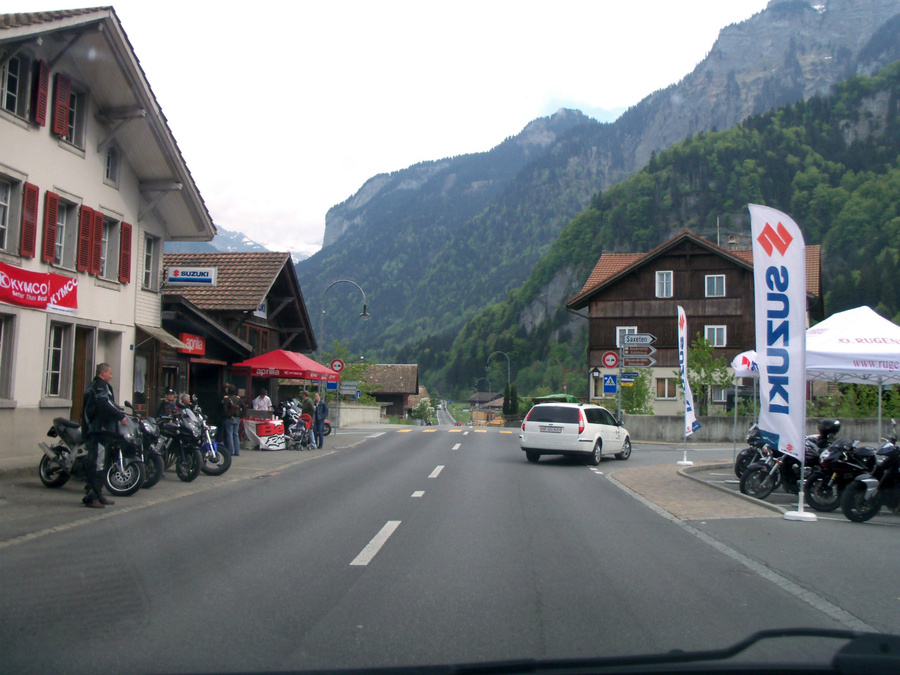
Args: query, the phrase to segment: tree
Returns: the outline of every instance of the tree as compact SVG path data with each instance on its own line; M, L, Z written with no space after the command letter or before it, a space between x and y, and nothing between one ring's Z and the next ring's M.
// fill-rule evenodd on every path
M724 357L716 357L715 350L709 342L698 334L688 350L688 379L694 399L694 406L698 416L708 415L712 392L714 388L722 388L731 384L733 380Z
M429 398L422 398L419 402L410 412L409 416L414 419L420 419L424 421L429 421L435 416L435 410Z
M639 376L633 382L631 386L623 387L621 391L621 396L622 408L625 413L632 414L654 414L653 402L654 398L651 386L651 371L648 369L638 369Z

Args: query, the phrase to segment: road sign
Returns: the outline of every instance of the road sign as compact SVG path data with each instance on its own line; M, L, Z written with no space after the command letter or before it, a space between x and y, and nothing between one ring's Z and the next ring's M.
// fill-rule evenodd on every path
M619 361L619 357L617 353L613 351L607 351L602 355L601 360L603 365L608 368L614 368L618 365Z
M648 357L633 357L625 356L622 360L623 367L651 367L656 363L655 359Z
M640 376L638 372L624 372L621 374L623 382L628 381L632 381Z
M633 334L626 334L622 336L623 340L622 345L627 347L631 345L650 345L656 341L656 337L651 334L646 334L637 333Z
M615 394L617 389L616 390L616 385L617 375L604 375L603 380L603 394Z
M655 353L656 353L657 349L649 345L631 345L623 348L623 356L650 356Z
M330 364L330 368L334 371L339 373L343 370L345 366L344 362L340 359L336 358Z

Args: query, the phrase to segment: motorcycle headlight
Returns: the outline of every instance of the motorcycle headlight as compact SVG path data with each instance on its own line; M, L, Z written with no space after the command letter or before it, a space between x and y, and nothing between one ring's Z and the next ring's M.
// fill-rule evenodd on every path
M217 432L217 427L215 426L210 426L208 427L211 435L215 436Z

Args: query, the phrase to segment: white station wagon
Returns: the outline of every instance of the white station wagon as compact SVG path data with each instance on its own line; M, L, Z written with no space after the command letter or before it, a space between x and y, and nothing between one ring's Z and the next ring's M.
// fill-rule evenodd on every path
M627 429L618 422L608 410L596 404L558 403L540 403L532 407L522 423L522 431L519 436L520 446L525 453L528 461L537 463L542 455L563 455L582 456L591 464L598 465L603 455L613 454L619 460L627 460L631 453L631 442Z

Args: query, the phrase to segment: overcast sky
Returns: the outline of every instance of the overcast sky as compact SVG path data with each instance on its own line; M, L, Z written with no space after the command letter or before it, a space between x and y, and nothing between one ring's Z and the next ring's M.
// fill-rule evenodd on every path
M706 56L722 27L741 21L764 9L769 0L457 0L453 1L347 0L221 2L121 0L113 4L217 227L243 232L271 249L313 253L321 247L327 209L353 195L369 177L428 160L488 150L532 121L566 106L607 122L647 95L682 79ZM54 0L6 0L2 13L92 6Z

